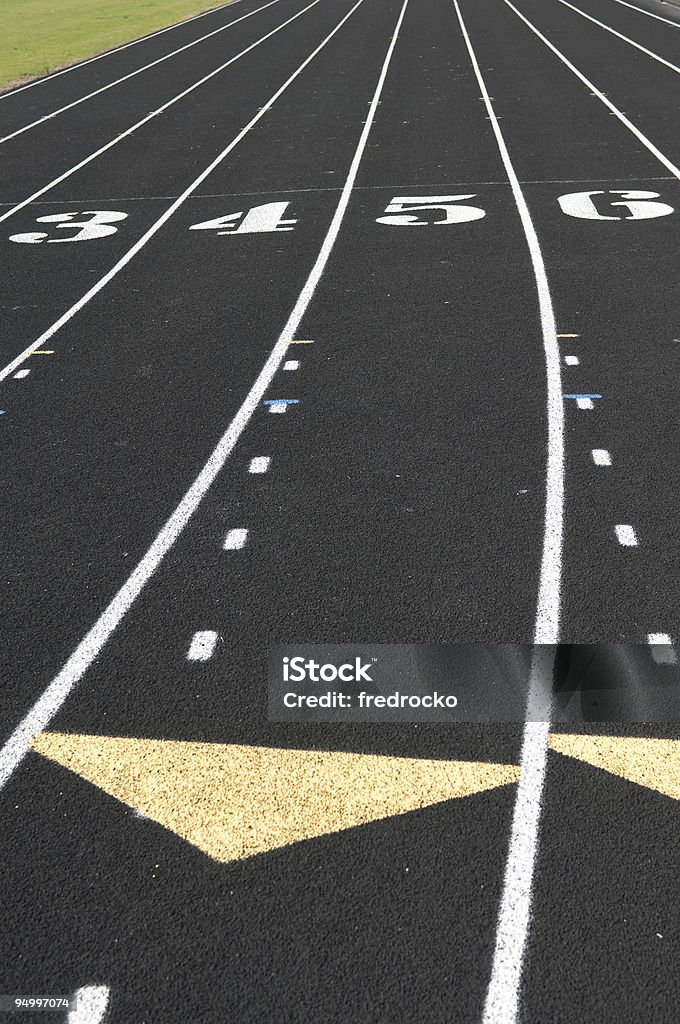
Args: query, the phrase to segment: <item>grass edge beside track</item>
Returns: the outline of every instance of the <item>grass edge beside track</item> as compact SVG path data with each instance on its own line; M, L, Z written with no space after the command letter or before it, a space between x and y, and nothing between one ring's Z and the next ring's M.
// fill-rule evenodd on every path
M183 23L198 15L220 8L234 0L146 0L140 12L138 0L64 0L58 12L51 5L51 0L28 0L20 9L18 0L0 0L0 33L5 41L0 59L0 93L4 92L163 30ZM99 8L97 16L88 18L87 13L96 3Z

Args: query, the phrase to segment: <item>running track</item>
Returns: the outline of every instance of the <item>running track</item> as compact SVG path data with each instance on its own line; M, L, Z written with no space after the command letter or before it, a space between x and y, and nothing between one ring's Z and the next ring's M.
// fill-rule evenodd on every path
M62 994L102 986L70 1021L96 1023L592 1024L678 1022L678 801L548 750L547 726L282 726L266 721L266 648L276 643L624 642L643 645L680 639L680 422L676 389L680 364L680 8L650 0L242 0L0 97L2 585L0 751L4 993ZM521 765L520 782L223 863L31 748L43 732ZM629 735L676 739L680 733L639 726Z

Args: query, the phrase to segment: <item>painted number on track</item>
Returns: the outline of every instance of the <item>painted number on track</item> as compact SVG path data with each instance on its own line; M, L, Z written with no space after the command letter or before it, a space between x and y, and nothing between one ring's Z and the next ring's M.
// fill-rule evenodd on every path
M12 242L36 244L44 241L53 242L75 242L104 237L113 234L118 230L113 224L127 218L128 214L117 211L87 211L82 213L74 212L45 215L37 218L37 223L53 225L53 230L68 232L56 237L49 237L49 232L36 231L17 234L10 236Z
M570 217L593 220L636 220L658 218L674 213L674 208L666 203L654 201L659 199L659 193L641 190L610 190L569 193L559 197L558 202L563 212ZM596 201L596 197L602 197Z
M384 215L375 219L377 223L400 226L425 226L430 224L441 225L460 223L477 220L485 217L485 211L478 207L457 204L463 201L475 198L475 194L466 195L409 197L395 196L386 208ZM438 215L433 219L423 219L418 215L424 211L431 212L436 211Z
M279 231L291 231L297 222L295 219L283 219L290 202L274 202L254 207L246 212L239 212L227 215L192 225L190 230L215 230L219 235L230 234L261 233Z

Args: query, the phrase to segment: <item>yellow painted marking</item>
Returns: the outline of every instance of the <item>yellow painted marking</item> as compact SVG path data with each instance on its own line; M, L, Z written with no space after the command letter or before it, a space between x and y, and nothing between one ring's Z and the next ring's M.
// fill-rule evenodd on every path
M559 333L555 335L558 338L577 338L581 336L579 334L571 333Z
M312 344L316 343L312 340L289 340L285 343L290 345L295 344Z
M667 739L585 735L571 735L554 733L549 736L549 747L563 755L578 759L610 773L656 791L674 799L680 799L680 741Z
M54 350L35 350L30 354L35 355L43 355L54 354Z
M170 741L41 732L33 741L33 749L77 774L172 831L220 862L234 861L314 837L329 834L515 782L520 770L514 765L458 761L429 760L348 753L295 750L237 745Z

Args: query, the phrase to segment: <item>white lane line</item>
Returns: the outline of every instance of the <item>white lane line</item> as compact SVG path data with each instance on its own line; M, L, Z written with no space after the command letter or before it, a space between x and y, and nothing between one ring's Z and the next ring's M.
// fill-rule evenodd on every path
M649 633L646 641L650 644L652 659L658 664L666 664L673 665L677 664L677 657L670 635L663 633Z
M74 993L76 1000L76 1009L68 1011L67 1024L100 1024L103 1020L109 1004L110 991L107 986L90 985L81 987Z
M312 2L283 23L248 46L233 57L154 110L82 160L25 199L15 205L0 216L0 222L4 221L65 180L91 162L177 103L182 99L233 64L255 48L279 32L318 3L321 0L312 0ZM267 109L268 103L260 112Z
M532 658L526 722L524 727L520 776L515 803L498 920L492 970L484 1008L483 1024L514 1024L517 1014L522 967L530 922L531 899L548 747L549 721L540 719L542 700L546 653L550 648L535 646ZM544 533L534 636L534 645L554 645L559 639L560 600L564 519L564 408L561 379L561 361L556 320L544 261L536 231L497 119L457 0L453 0L460 26L510 184L529 248L538 294L547 382L547 420L548 426Z
M647 10L639 7L630 3L625 0L616 0L616 2L631 9L655 19L663 22L675 28L680 28L680 23L669 19Z
M24 378L30 374L30 368L25 368L18 371L14 376L15 379L20 379Z
M288 371L294 371L298 369L300 364L298 360L287 360L283 366L283 370Z
M586 410L591 410L595 407L592 399L588 397L580 397L576 399L576 404L579 409Z
M270 466L271 458L264 456L251 458L248 471L250 473L258 474L267 472Z
M248 529L244 528L232 528L227 534L224 541L223 548L225 550L240 550L245 546L248 535Z
M133 78L142 73L218 34L274 4L281 0L270 0L266 4L206 34L107 84L67 104L0 138L0 145L19 136L41 124L118 85Z
M264 394L289 351L288 340L294 336L325 269L342 224L375 115L408 2L404 0L338 204L316 260L281 334L247 396L195 480L129 577L54 678L0 750L0 789L5 784L28 752L35 735L46 727L100 652L186 526L225 463L254 413L259 409ZM305 62L309 62L364 0L359 0L333 31Z
M232 0L230 2L200 13L184 20L138 38L129 42L57 71L0 94L0 100L3 100L26 90L51 81L56 78L69 73L97 61L160 35L182 27L194 21L211 14L216 14L225 8L233 6L242 0Z
M634 529L631 525L622 524L614 526L617 539L622 546L638 546L638 540Z
M193 635L187 655L187 660L192 661L207 661L211 659L215 651L218 639L218 632L210 630L198 631Z
M0 382L12 374L28 357L40 350L40 346L52 337L124 268L182 205L187 199L242 140L313 59L317 55L360 5L364 0L359 0L325 39L273 95L231 142L188 187L101 279L97 282L35 341L0 371ZM302 11L296 17L321 0L315 0Z
M604 449L593 449L592 454L593 462L599 466L611 466L612 463L611 456L608 450Z
M576 7L567 0L560 0L558 1L575 12L638 50L648 56L657 61L676 73L680 74L680 68L647 48Z
M628 117L577 68L568 59L554 44L550 42L530 20L509 0L503 1L587 88L596 97L615 115L618 119L652 154L658 161L670 171L672 175L680 180L680 169L655 146L651 141Z
M580 365L579 357L572 355L567 355L563 358L565 358L565 364L571 366Z

